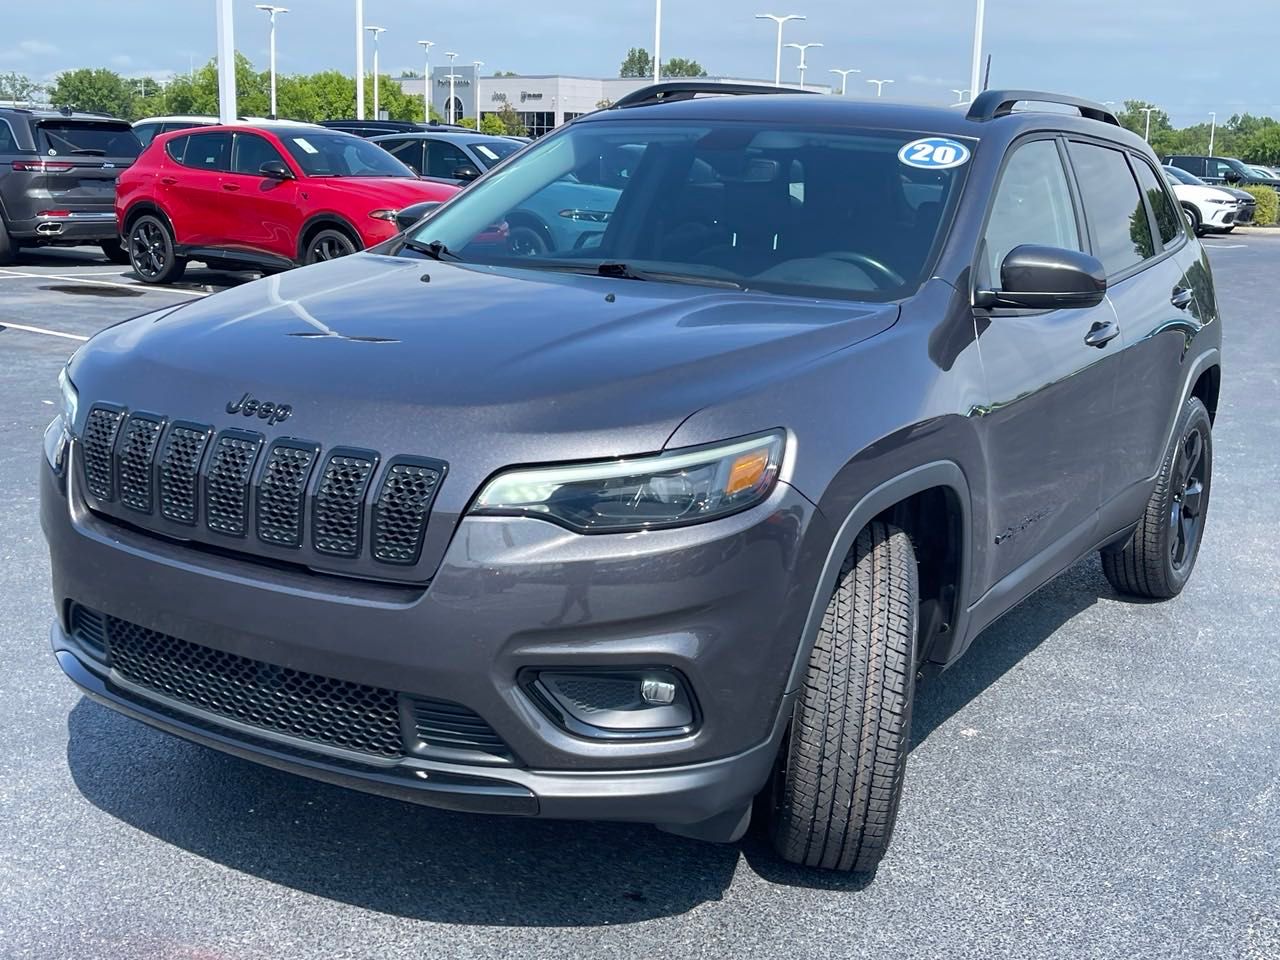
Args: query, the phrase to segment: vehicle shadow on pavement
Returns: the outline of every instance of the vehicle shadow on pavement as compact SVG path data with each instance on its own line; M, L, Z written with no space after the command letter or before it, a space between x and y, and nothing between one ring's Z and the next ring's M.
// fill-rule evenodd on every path
M331 900L394 916L445 923L524 926L590 926L633 922L682 914L706 901L720 900L740 859L738 846L706 844L665 834L644 825L544 821L454 813L360 793L276 771L171 737L82 698L69 714L68 765L78 789L95 807L154 838L239 872Z
M714 845L675 837L642 825L545 821L453 813L354 792L263 767L182 741L82 699L69 715L68 765L78 789L97 808L157 839L240 872L343 903L396 916L447 923L526 926L607 925L677 915L724 895L741 857L760 878L780 885L858 892L874 878L806 869L778 861L758 818L740 845ZM1081 562L982 633L956 667L921 687L913 721L912 750L1013 668L1061 626L1104 596L1113 596L1095 557Z

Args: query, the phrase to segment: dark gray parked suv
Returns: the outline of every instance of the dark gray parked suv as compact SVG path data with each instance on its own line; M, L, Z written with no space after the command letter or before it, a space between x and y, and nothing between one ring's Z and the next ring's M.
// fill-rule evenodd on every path
M739 838L755 804L783 858L813 866L872 871L888 847L902 786L916 680L955 662L985 626L1092 550L1118 592L1150 599L1177 595L1196 562L1209 498L1221 331L1210 268L1146 146L1097 105L1034 92L983 93L967 113L685 81L646 89L553 132L381 247L116 324L80 348L62 375L62 412L46 433L41 495L57 611L51 638L61 667L89 696L144 722L214 748L317 779L451 809L531 816L642 821L707 840ZM512 250L494 224L566 180L620 191L612 209L564 208L595 227L536 254ZM1080 113L1013 111L1021 101L1062 101ZM1044 690L1047 712L1071 690Z
M118 240L114 208L115 182L121 170L132 164L142 148L129 123L96 114L31 110L0 107L0 265L12 262L21 246L98 244L112 261L125 264L129 260Z

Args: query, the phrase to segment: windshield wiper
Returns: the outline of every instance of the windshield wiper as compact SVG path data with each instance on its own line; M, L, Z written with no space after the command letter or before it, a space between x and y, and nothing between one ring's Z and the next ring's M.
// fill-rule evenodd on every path
M414 240L406 238L403 242L404 246L421 253L437 261L443 261L446 257L454 261L463 261L460 256L450 251L442 241L434 240L424 244Z
M105 156L107 152L103 149L93 148L77 148L70 151L72 154L81 155L86 155Z
M647 281L649 280L711 286L735 289L744 289L740 283L727 279L658 271L635 271L627 263L607 261L599 264L595 271L601 276L618 279Z

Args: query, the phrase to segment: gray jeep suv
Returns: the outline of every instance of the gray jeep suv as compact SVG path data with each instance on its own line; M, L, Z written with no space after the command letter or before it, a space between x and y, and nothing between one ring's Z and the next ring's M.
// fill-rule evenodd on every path
M991 91L966 113L686 81L647 88L547 135L381 247L115 324L80 348L62 375L62 411L45 435L41 511L52 557L55 656L76 685L113 709L201 744L309 777L450 809L517 815L649 822L683 835L734 841L757 809L783 858L812 866L870 872L888 847L904 777L916 680L956 662L983 627L1092 550L1118 592L1150 599L1177 595L1194 567L1209 502L1221 328L1208 260L1184 222L1148 146L1097 105L1041 93ZM618 190L608 211L584 201L562 210L591 227L534 253L503 243L505 215L570 182ZM1013 110L1023 101L1060 101L1077 113Z
M0 265L11 263L22 246L97 244L114 263L129 262L118 238L114 206L116 177L140 154L141 145L128 122L93 114L0 107Z

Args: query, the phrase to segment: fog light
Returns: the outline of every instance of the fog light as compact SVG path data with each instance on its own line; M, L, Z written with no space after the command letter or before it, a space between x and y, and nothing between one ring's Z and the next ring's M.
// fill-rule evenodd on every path
M663 668L624 670L584 669L542 671L526 675L526 689L561 725L574 734L595 739L637 739L682 736L694 729L696 719L694 701L685 681L676 672Z

